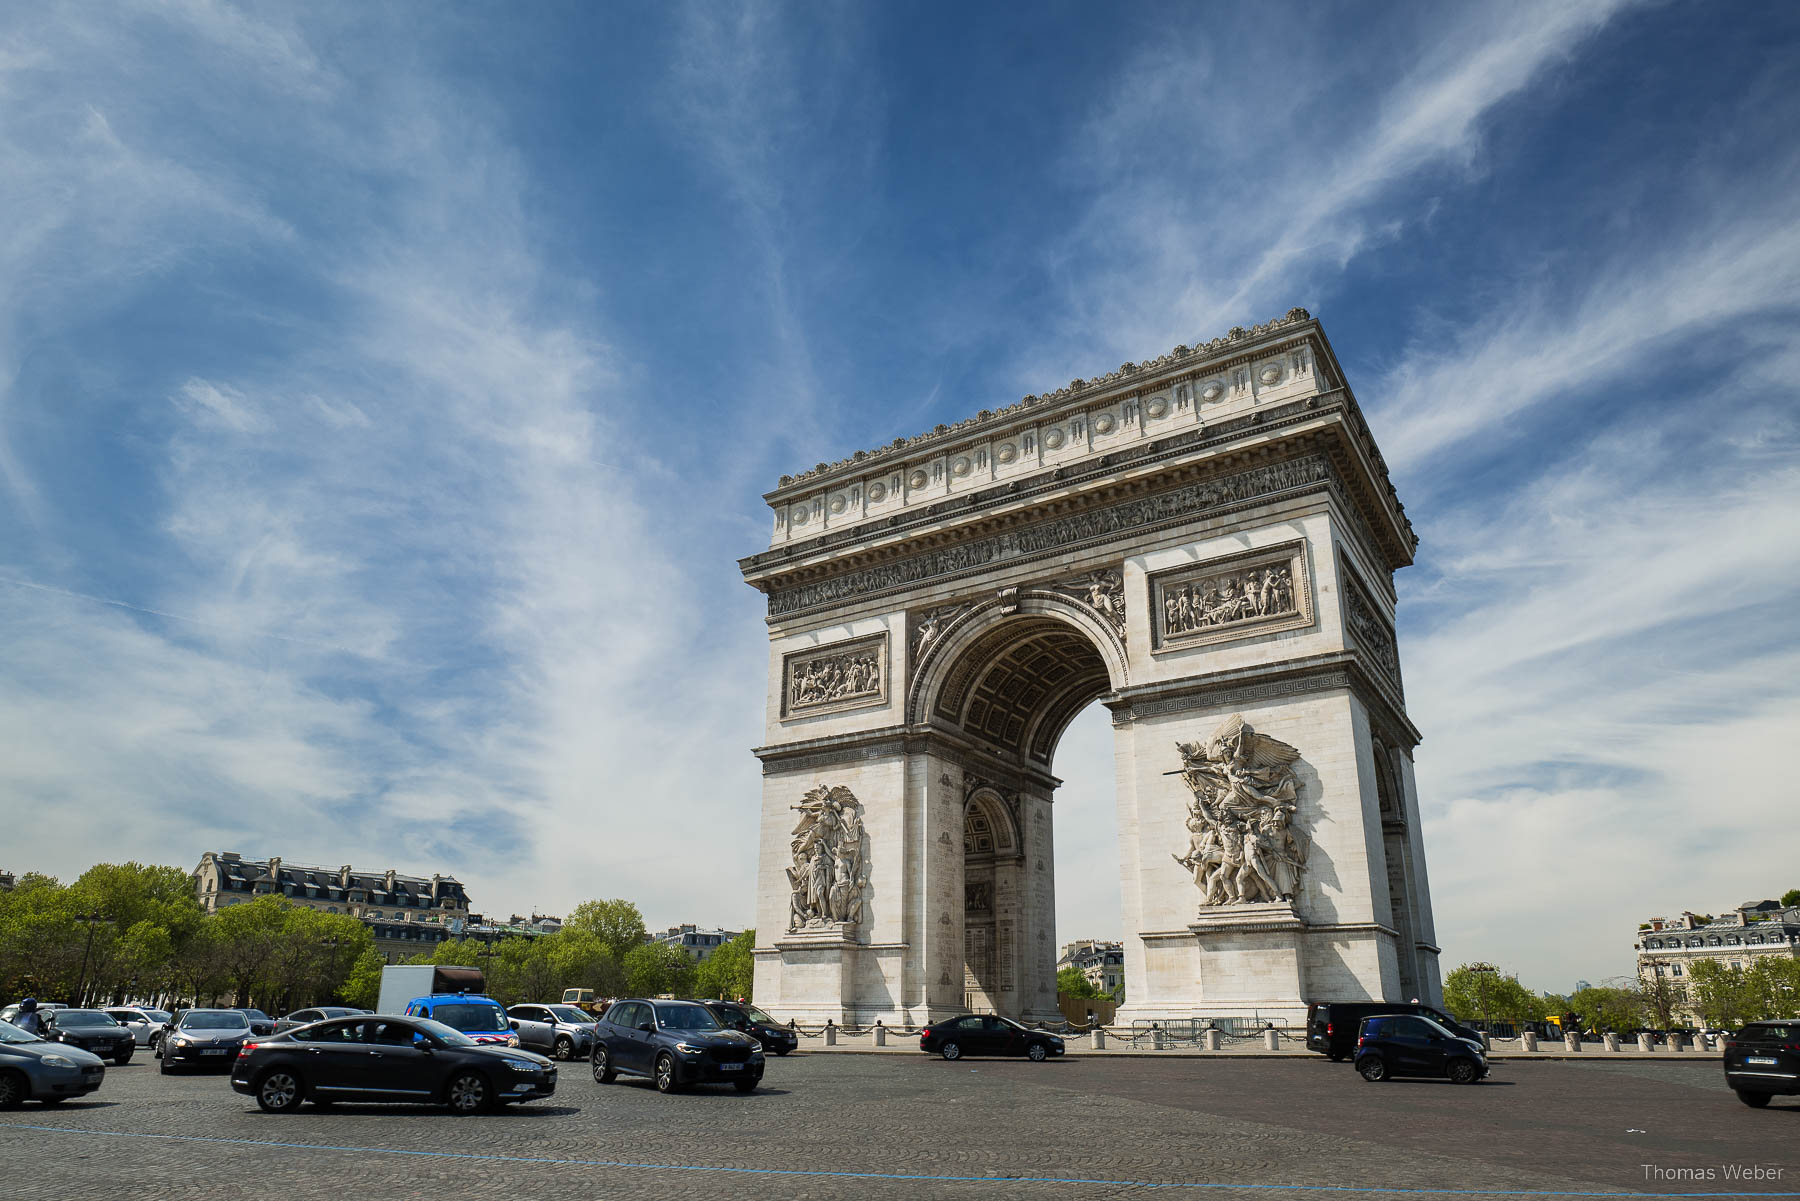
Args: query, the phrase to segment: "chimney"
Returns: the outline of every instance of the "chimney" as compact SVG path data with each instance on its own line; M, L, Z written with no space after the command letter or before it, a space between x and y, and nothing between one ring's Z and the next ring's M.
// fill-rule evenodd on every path
M279 875L281 867L282 861L280 857L271 857L268 863L267 868L270 879L279 887L280 882Z
M1683 911L1683 917L1686 929L1691 930L1698 928L1699 922L1695 914L1690 911Z
M395 890L396 874L395 869L390 868L385 873L385 891L391 893Z
M351 865L344 865L340 867L338 875L339 887L346 890L350 887L352 870Z
M224 852L220 853L219 858L228 861L237 861L242 858L238 852L233 851L229 852Z
M432 877L430 896L434 906L438 902L440 895L442 883L442 876L435 872Z
M1653 931L1661 931L1664 927L1664 919L1660 918L1653 918L1651 921L1651 927Z

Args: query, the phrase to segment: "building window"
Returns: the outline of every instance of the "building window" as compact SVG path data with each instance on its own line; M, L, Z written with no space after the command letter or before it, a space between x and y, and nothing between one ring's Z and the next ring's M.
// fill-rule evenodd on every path
M1672 972L1673 976L1678 977L1683 975L1681 965L1677 964L1673 965Z

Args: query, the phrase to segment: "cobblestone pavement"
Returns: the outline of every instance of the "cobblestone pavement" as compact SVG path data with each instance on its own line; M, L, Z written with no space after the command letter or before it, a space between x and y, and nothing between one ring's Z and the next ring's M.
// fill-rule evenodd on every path
M1697 1062L1507 1062L1479 1087L1422 1081L1367 1085L1347 1066L1314 1060L1083 1058L1047 1063L805 1053L770 1063L764 1089L749 1097L713 1088L665 1098L640 1080L597 1086L573 1063L555 1099L472 1119L420 1107L350 1106L266 1116L218 1076L160 1077L149 1060L109 1070L104 1088L88 1100L0 1112L0 1196L25 1199L310 1198L753 1198L1106 1198L1154 1195L1261 1199L1384 1196L1673 1193L1800 1195L1800 1098L1753 1112L1726 1091L1717 1064ZM1779 1178L1739 1182L1722 1174L1733 1163L1781 1171ZM1712 1179L1646 1178L1644 1166L1712 1170Z

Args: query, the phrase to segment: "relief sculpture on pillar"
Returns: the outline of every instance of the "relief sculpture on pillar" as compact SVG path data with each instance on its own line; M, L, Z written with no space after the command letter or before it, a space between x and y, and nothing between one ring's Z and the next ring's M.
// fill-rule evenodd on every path
M864 830L860 803L847 787L819 785L806 793L799 805L790 807L803 815L792 833L792 865L786 869L791 888L790 932L834 926L856 926L862 919L864 891L868 883Z
M1183 762L1181 775L1193 794L1186 825L1190 836L1185 852L1171 857L1191 872L1204 906L1291 902L1297 892L1307 853L1292 822L1296 813L1299 782L1291 765L1300 757L1297 749L1253 730L1239 715L1232 715L1206 742L1176 743Z

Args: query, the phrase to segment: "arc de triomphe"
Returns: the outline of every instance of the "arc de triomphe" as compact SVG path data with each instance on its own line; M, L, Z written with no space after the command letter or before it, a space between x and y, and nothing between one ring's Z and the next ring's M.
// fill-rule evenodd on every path
M1141 363L779 481L770 549L740 562L747 581L767 594L770 643L755 979L757 1002L780 1016L848 1023L930 1021L970 1007L1046 1021L1056 1017L1052 754L1067 723L1096 699L1112 710L1126 961L1123 1021L1260 1014L1298 1019L1308 999L1439 999L1440 982L1411 754L1420 737L1406 715L1393 624L1393 571L1410 563L1417 541L1320 324L1297 308L1283 318Z

